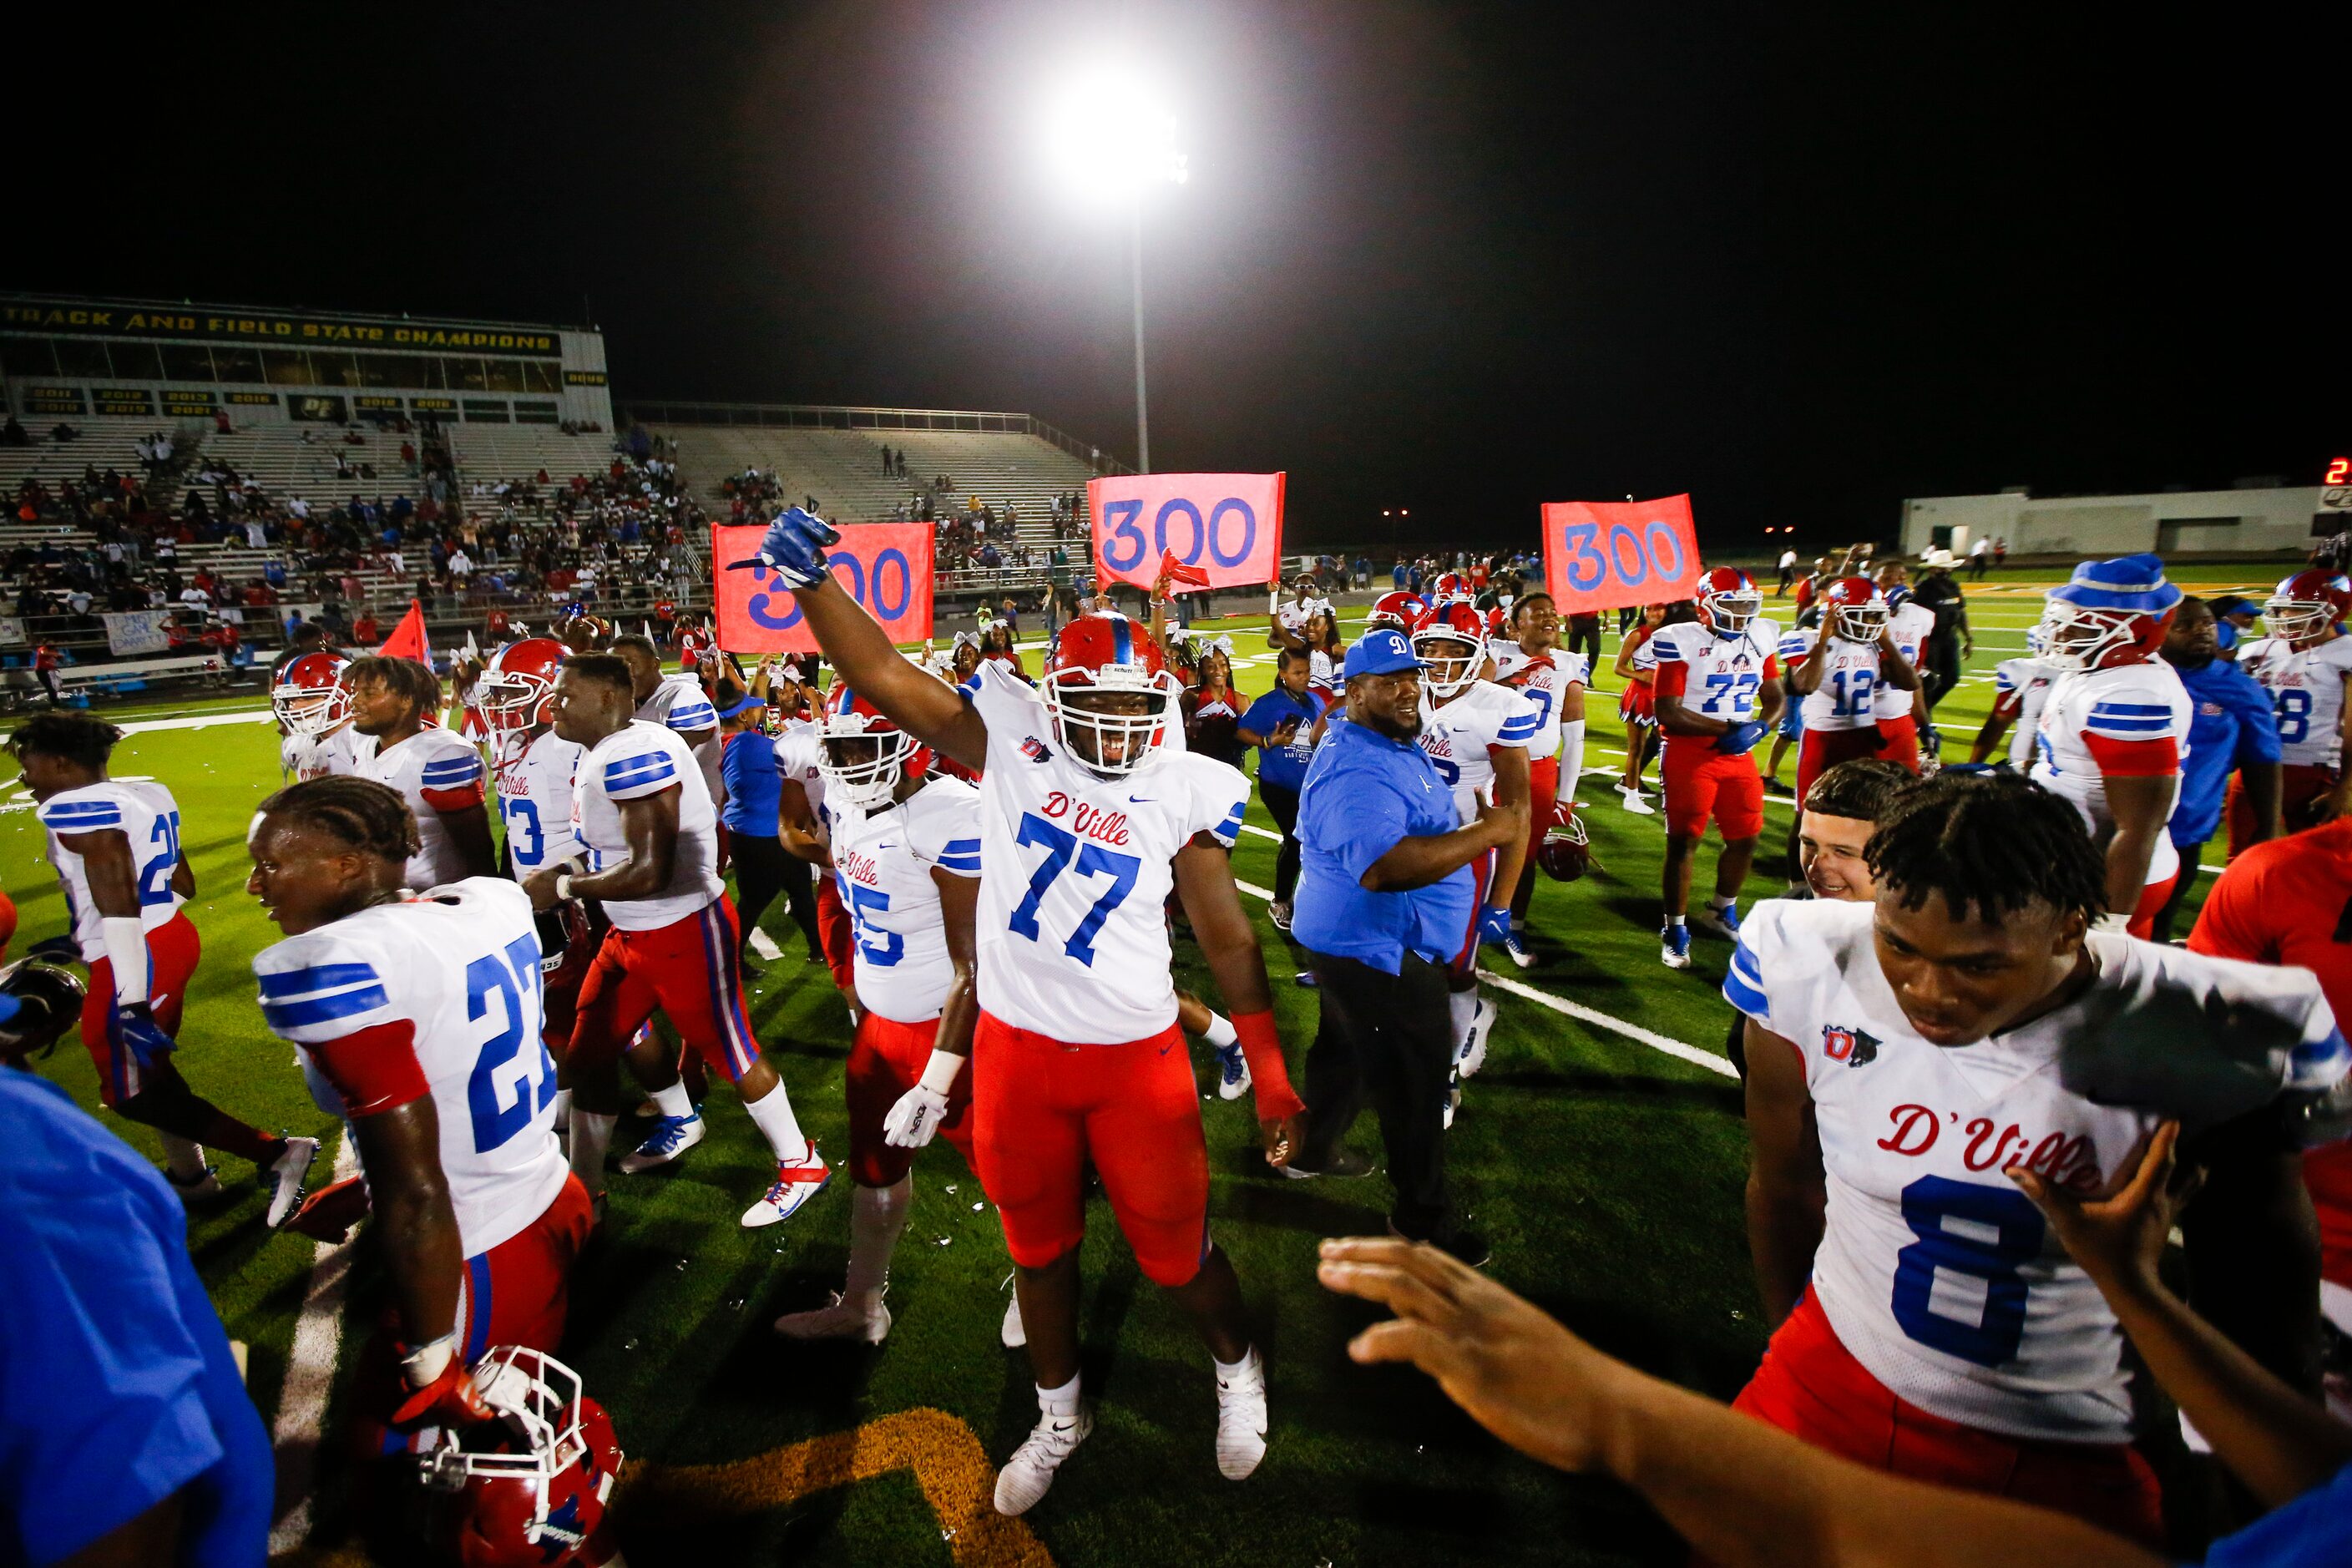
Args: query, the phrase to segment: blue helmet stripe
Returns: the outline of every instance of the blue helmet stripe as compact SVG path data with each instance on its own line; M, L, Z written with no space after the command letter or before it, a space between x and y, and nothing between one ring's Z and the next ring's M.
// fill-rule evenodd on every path
M1125 618L1112 620L1111 626L1114 641L1114 654L1116 662L1123 666L1134 662L1135 655L1130 626Z

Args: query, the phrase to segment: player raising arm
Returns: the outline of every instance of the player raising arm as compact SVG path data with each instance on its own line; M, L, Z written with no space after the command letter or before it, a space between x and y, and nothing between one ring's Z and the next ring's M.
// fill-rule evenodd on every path
M1246 1336L1238 1279L1207 1229L1208 1160L1193 1076L1181 1034L1163 906L1171 889L1181 897L1248 1058L1268 1162L1288 1162L1302 1106L1289 1084L1255 930L1241 906L1227 856L1245 809L1248 782L1238 771L1167 744L1181 715L1157 647L1123 616L1086 613L1064 626L1039 689L989 665L968 691L946 686L901 656L877 624L830 579L824 552L838 536L820 520L794 509L771 526L756 565L795 595L827 658L858 695L920 742L982 773L976 950L981 1010L971 1063L974 1152L980 1176L1003 1223L1041 1406L1041 1421L998 1476L996 1507L1015 1515L1035 1504L1092 1424L1079 1396L1077 1320L1086 1168L1091 1161L1141 1268L1191 1313L1217 1365L1219 1469L1231 1479L1249 1476L1265 1454L1264 1366Z

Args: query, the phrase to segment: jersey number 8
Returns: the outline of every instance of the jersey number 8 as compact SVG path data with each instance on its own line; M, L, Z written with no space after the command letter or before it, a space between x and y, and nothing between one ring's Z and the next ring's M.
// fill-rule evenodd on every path
M2015 1358L2024 1333L2028 1288L2019 1270L2042 1250L2045 1219L2023 1193L1927 1175L1902 1189L1902 1215L1917 1240L1898 1251L1890 1302L1893 1316L1907 1338L1981 1366L2000 1366ZM1958 1314L1974 1311L1975 1321Z

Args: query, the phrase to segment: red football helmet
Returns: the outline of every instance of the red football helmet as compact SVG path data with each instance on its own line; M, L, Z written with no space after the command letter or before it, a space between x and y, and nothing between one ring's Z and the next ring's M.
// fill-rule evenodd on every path
M1885 597L1871 580L1858 575L1837 578L1822 593L1823 616L1832 634L1857 643L1876 643L1887 626L1889 612Z
M339 652L317 651L295 658L281 670L270 692L273 712L289 735L306 736L324 734L336 729L351 716L351 693L345 675L351 661Z
M464 1568L597 1568L618 1554L618 1543L606 1523L605 1508L624 1458L608 1415L582 1392L577 1373L548 1354L521 1346L494 1347L472 1370L484 1401L500 1413L500 1421L458 1432L446 1430L420 1457L426 1485L457 1495L450 1546Z
M492 731L522 731L546 720L557 673L569 650L553 637L531 637L508 645L493 655L476 686L476 703Z
M1486 613L1485 623L1486 634L1490 640L1507 637L1508 629L1508 614L1500 605L1491 608Z
M1449 572L1438 575L1431 585L1429 602L1433 606L1441 608L1455 601L1467 601L1473 596L1466 580L1459 574Z
M2308 568L2283 579L2263 609L2265 626L2269 633L2295 646L2319 637L2352 613L2352 582L2343 574Z
M1536 848L1536 859L1542 871L1557 881L1570 882L1578 879L1587 872L1592 860L1586 829L1571 809L1564 802L1556 809L1554 822Z
M1486 658L1486 621L1467 602L1457 601L1440 605L1426 612L1413 629L1411 639L1415 654L1429 664L1421 676L1423 689L1438 699L1451 699L1476 680Z
M1379 596L1367 616L1367 626L1388 625L1409 633L1429 607L1427 604L1416 595L1402 591L1394 591Z
M819 768L829 792L861 810L871 811L888 805L902 778L926 776L931 764L931 752L898 726L896 722L844 682L835 686L819 721Z
M1148 631L1121 614L1096 611L1075 617L1061 629L1050 649L1041 690L1061 743L1081 765L1105 777L1124 777L1143 769L1160 755L1171 733L1181 735L1180 683Z
M1761 595L1747 574L1735 568L1722 567L1709 571L1698 585L1695 598L1699 623L1718 635L1735 637L1742 633L1761 610Z

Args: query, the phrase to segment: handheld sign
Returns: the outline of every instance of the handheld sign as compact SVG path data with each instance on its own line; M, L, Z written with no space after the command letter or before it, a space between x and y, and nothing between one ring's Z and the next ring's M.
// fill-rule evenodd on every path
M929 523L845 525L838 543L826 548L827 562L836 583L871 614L895 643L921 643L933 630L933 529ZM719 645L731 652L814 653L819 647L787 583L762 566L733 571L721 565L714 571ZM755 557L766 527L714 525L712 560L719 563Z
M1176 570L1176 589L1263 587L1279 572L1285 474L1155 474L1097 479L1087 485L1094 553L1100 583L1125 583L1149 589L1171 556Z
M1691 598L1703 574L1687 494L1634 502L1562 502L1543 504L1545 586L1561 616Z

